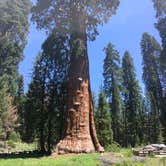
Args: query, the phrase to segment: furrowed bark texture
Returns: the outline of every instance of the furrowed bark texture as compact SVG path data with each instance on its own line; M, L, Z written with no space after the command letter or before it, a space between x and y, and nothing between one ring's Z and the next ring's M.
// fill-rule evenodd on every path
M100 152L104 151L103 147L99 143L96 132L94 120L94 116L90 86L89 69L89 62L87 52L87 42L85 22L83 15L81 12L77 12L73 10L73 16L72 14L73 20L73 34L72 39L73 41L78 40L82 41L85 48L82 55L77 56L76 50L80 48L73 47L72 50L71 62L69 74L68 93L68 107L66 121L66 131L64 136L57 145L55 149L56 153L62 154L65 153L90 153L95 151Z

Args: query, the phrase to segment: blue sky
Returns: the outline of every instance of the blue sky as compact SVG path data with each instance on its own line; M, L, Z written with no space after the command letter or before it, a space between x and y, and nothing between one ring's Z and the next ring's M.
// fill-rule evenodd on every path
M115 49L119 50L121 57L124 53L127 49L131 54L134 60L135 68L136 66L137 77L140 83L141 87L143 87L142 80L142 59L140 45L141 37L144 32L147 32L152 35L156 37L156 39L160 42L159 35L157 31L154 27L154 23L156 22L155 17L155 12L152 5L152 0L120 0L121 2L119 7L117 11L117 14L110 18L110 20L107 24L103 26L98 28L100 34L94 42L89 42L88 47L89 56L90 64L91 86L92 90L97 94L99 90L99 88L102 83L103 79L102 75L103 71L103 61L105 56L103 50L107 45L110 42L115 45ZM27 91L29 82L31 81L31 75L36 56L40 50L42 44L46 38L45 31L37 30L34 24L31 23L30 28L30 32L27 38L28 39L28 43L25 49L25 59L21 62L19 71L24 77L25 91ZM36 0L32 0L33 3Z

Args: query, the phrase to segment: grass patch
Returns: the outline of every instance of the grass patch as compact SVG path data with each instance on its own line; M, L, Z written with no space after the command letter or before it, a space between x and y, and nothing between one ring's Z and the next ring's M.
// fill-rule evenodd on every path
M54 157L46 157L35 159L0 159L0 166L99 166L99 162L98 157L99 159L99 154L80 154L82 155L77 155L69 157L62 156Z
M131 148L126 149L122 148L120 151L120 154L124 156L125 157L134 157L134 156L133 152Z
M15 142L15 149L14 147L13 151L33 151L37 149L38 147L37 148L37 143L33 143L29 144L25 143Z
M148 158L145 163L145 166L166 166L166 158Z
M166 158L162 158L150 157L144 158L144 160L140 160L134 159L138 157L136 157L132 154L132 150L130 149L120 149L120 152L116 153L111 152L104 153L104 155L100 157L100 154L86 154L74 155L54 156L49 157L33 158L29 158L25 159L21 158L15 159L0 159L0 166L105 166L107 163L107 166L111 165L112 166L166 166ZM109 162L113 164L108 164ZM23 148L22 146L21 144L21 148ZM114 161L113 163L111 162Z
M33 143L29 144L20 142L15 142L11 140L3 142L3 144L0 148L0 152L2 153L17 152L32 151L36 150L38 149L37 144L38 143Z

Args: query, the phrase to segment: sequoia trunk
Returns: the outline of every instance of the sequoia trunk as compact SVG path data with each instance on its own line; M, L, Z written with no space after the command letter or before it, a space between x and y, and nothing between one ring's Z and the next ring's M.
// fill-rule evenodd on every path
M68 107L66 119L66 131L64 136L56 146L56 152L61 154L64 153L88 153L97 151L101 151L105 150L100 146L96 133L92 101L91 93L90 89L89 68L89 62L87 52L87 42L85 22L83 15L80 11L78 12L73 10L72 16L73 20L72 27L73 25L73 31L71 39L71 60L69 73L68 94ZM75 42L80 43L80 45L76 46ZM78 51L80 51L82 55L78 55Z

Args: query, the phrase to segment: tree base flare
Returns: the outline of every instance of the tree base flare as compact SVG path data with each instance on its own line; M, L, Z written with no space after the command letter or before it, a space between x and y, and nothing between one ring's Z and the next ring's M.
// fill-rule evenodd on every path
M78 139L70 138L66 138L62 140L57 144L57 145L53 152L54 153L59 154L76 153L91 153L100 152L104 152L104 151L103 147L100 147L97 152L91 140L89 140L89 138L82 139L76 138Z

